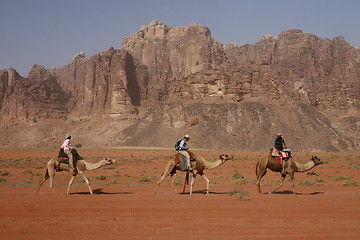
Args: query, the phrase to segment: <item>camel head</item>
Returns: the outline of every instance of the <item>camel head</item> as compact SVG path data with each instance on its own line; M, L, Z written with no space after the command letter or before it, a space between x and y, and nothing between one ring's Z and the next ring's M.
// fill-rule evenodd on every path
M312 156L311 160L315 163L315 165L323 164L323 161L319 158L316 156Z
M229 161L227 160L232 160L234 158L233 155L229 154L221 154L219 157L220 160L222 160L222 162Z
M112 159L106 157L105 159L106 163L105 165L108 165L116 163L116 160L112 160Z

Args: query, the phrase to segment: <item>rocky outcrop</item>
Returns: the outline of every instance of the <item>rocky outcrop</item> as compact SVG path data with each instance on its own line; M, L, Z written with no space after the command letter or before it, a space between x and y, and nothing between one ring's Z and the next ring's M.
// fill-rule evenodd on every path
M173 28L162 24L155 20L147 26L143 26L138 33L125 38L122 45L122 49L127 51L139 65L144 65L148 74L148 81L144 84L145 92L150 99L161 100L169 93L168 89L174 82L178 81L191 74L204 70L214 69L222 66L226 60L224 52L222 50L222 45L211 38L210 30L197 24L193 24L186 27Z
M1 115L3 118L3 122L6 119L26 119L47 118L62 118L67 112L66 103L69 97L61 88L55 78L51 70L46 70L42 67L35 64L29 74L29 78L22 78L15 70L11 69L6 73L2 74L2 81L6 87L6 91L3 91L3 98L1 108Z
M71 63L59 69L48 69L35 65L27 78L23 78L12 69L0 71L1 132L0 141L2 145L41 146L45 144L57 146L65 133L70 132L85 146L110 146L129 145L159 147L173 147L173 143L186 132L192 135L192 147L221 149L226 148L242 150L266 150L272 146L275 132L283 132L289 146L297 151L321 151L358 150L360 146L360 137L356 134L360 129L360 64L359 49L351 46L341 37L326 39L294 29L282 32L278 37L264 35L255 45L247 44L243 45L231 44L225 46L211 38L210 30L197 24L173 28L155 20L147 26L143 26L137 34L125 37L120 50L112 48L90 57L82 52L74 55ZM31 141L35 135L40 137L37 142Z
M243 62L251 62L263 64L269 64L273 70L278 71L280 76L279 80L283 82L283 90L295 100L310 104L323 111L333 110L334 108L346 111L350 108L360 109L359 100L359 59L355 48L351 47L342 37L337 37L332 40L320 38L312 34L303 33L301 30L289 30L281 33L278 38L268 36L262 38L256 45L232 46L225 47L227 54L234 63ZM238 53L235 55L230 51Z

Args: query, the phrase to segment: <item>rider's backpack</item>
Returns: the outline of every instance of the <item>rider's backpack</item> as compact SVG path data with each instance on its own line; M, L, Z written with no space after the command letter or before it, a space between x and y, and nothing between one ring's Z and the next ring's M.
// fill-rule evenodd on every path
M182 140L182 139L178 141L177 141L175 145L175 149L177 152L180 148L180 143Z

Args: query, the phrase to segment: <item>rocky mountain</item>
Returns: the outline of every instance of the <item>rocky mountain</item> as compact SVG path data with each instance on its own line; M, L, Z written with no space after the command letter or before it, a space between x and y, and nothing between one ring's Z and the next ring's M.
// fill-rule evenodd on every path
M184 27L171 27L154 20L147 26L142 26L138 33L125 37L119 50L112 48L88 58L84 53L76 54L70 64L58 69L46 69L35 64L27 77L22 77L13 69L0 71L0 98L1 130L0 143L4 146L39 147L59 147L66 132L72 132L74 142L86 147L102 147L135 146L172 148L176 141L186 133L191 134L191 148L265 151L272 147L276 132L282 132L288 146L296 151L358 151L360 147L360 56L359 47L350 46L342 36L329 40L294 29L282 32L278 37L265 35L255 44L238 45L234 44L224 45L213 39L209 28L194 24Z

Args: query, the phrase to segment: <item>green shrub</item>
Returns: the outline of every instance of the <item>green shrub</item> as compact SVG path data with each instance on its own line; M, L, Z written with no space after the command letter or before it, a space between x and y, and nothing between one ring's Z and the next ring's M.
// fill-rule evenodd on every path
M31 174L32 172L32 170L28 169L25 170L21 173L27 174Z
M239 178L241 179L236 179L234 182L234 184L238 185L242 185L247 183L248 181L244 178Z
M182 185L183 185L184 181L182 181L182 179L177 176L176 176L174 180L174 184L175 186ZM189 177L189 181L190 183L190 179Z
M234 180L235 179L240 179L245 177L240 173L237 171L236 170L234 174L233 175Z
M154 177L152 176L142 176L142 178L138 181L141 183L151 182L153 178L154 180Z
M234 197L238 200L243 200L248 199L249 193L247 191L240 189L235 188L232 192L229 192L230 197L231 196L236 196Z
M324 180L320 177L316 177L315 180L317 182L324 182Z
M97 176L96 179L99 180L106 180L106 176L100 175L102 176Z
M116 184L117 182L117 180L115 179L111 179L113 180L110 180L109 184Z
M355 181L351 179L349 180L344 180L342 183L343 186L358 186L358 183Z
M311 186L315 184L315 180L314 179L304 178L306 179L301 179L299 183L300 186Z
M341 175L336 177L335 176L335 181L338 181L351 180L352 178L348 176Z

